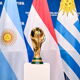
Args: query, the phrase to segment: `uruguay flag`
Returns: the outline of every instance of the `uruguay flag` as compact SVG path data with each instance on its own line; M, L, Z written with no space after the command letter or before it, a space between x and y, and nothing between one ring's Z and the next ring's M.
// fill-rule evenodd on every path
M53 27L49 11L48 7L47 2L46 0L34 0L29 14L25 29L25 31L24 31L27 41L28 45L27 43L28 53L29 57L31 58L32 55L33 57L33 48L30 36L31 32L32 29L38 27L42 29L45 35L46 39L41 48L41 56L43 60L43 62L47 62L50 63L51 67L51 79L49 80L64 80L64 77L62 65L60 56L57 42L54 30L54 27Z
M22 74L24 74L23 69L24 71L24 63L27 62L28 62L27 53L24 41L24 39L21 26L20 20L17 7L16 0L5 0L5 1L2 12L1 16L0 25L0 80L25 80L23 79L24 75Z
M76 10L74 0L61 0L60 6L60 10L57 18L57 21L55 29L59 45L61 55L64 68L64 72L69 79L70 80L80 80L80 26Z

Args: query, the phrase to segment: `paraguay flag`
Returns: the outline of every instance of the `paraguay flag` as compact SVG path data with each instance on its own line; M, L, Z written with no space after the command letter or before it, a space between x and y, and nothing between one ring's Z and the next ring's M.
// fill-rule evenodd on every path
M64 72L69 79L70 80L80 80L80 26L76 10L74 0L61 0L59 13L58 14L57 21L55 29L59 45L61 55L64 68Z
M38 27L42 29L45 35L46 39L41 48L41 56L43 60L43 62L47 62L50 63L51 67L51 79L49 80L64 80L64 76L63 71L61 60L59 52L59 50L56 37L55 35L54 28L52 24L51 18L50 15L48 6L47 1L48 0L33 0L33 2L28 18L26 25L25 30L24 32L27 40L27 43L28 55L31 60L31 55L33 58L33 48L30 36L31 32L32 29Z
M2 12L0 22L0 80L25 80L23 79L24 75L23 76L24 72L24 63L27 62L28 62L27 53L24 41L23 32L22 34L22 29L19 16L17 7L16 0L5 0L5 1Z

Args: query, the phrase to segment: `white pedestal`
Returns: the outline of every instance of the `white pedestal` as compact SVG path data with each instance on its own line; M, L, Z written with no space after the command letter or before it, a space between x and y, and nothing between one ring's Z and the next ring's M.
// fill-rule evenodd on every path
M50 64L46 63L42 64L37 64L25 63L24 66L24 80L50 80Z

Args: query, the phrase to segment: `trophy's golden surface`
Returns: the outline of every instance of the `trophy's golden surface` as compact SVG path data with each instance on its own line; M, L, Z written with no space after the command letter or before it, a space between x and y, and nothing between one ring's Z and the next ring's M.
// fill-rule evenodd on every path
M31 32L31 36L30 34L31 38L34 52L34 57L32 61L32 64L43 64L42 57L41 59L40 52L42 43L45 41L45 35L43 31L39 28L37 27L38 28L34 28Z

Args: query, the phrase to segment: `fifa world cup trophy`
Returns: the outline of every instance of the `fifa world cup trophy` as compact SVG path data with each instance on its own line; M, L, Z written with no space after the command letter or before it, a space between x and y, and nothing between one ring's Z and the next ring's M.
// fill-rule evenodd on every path
M32 46L33 44L34 56L32 62L32 64L43 64L42 57L41 59L40 52L42 44L45 40L45 35L43 31L41 31L43 30L38 27L37 28L32 29L31 33L30 37L31 35Z

